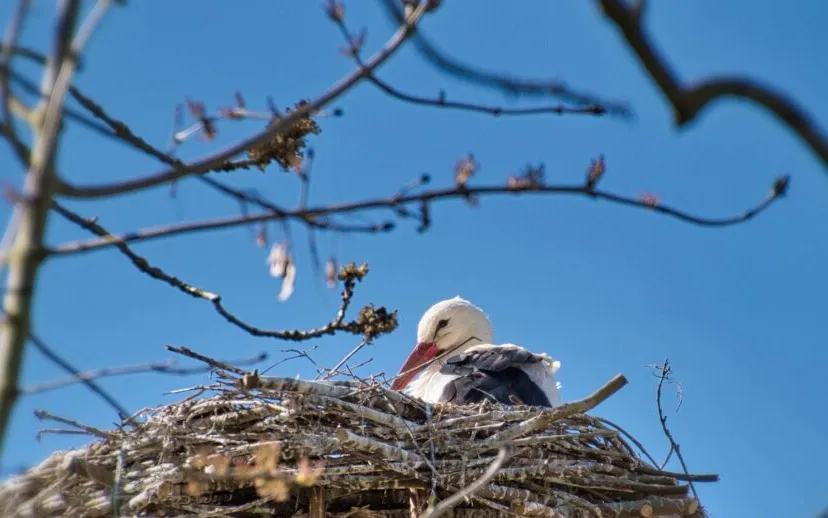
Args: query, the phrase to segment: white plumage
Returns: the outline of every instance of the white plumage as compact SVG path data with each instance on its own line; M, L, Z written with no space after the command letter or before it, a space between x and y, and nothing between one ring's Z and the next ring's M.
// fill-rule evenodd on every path
M398 390L408 387L409 394L428 402L450 401L459 404L479 401L484 398L493 399L507 404L518 402L552 407L561 405L560 385L555 378L561 363L543 354L535 354L515 344L491 344L493 331L491 322L482 310L470 302L459 297L454 297L437 303L426 311L419 322L417 334L417 345L404 363L391 388Z

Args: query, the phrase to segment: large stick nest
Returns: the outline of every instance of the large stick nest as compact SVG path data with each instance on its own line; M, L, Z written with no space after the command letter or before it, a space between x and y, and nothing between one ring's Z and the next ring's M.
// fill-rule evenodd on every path
M583 414L625 384L622 376L589 398L554 409L485 404L480 406L428 405L374 384L351 382L309 382L283 378L263 378L254 374L232 379L211 395L140 412L119 429L103 431L85 427L99 439L80 450L54 453L36 467L0 486L0 515L7 517L200 516L340 516L345 517L408 516L411 508L420 509L453 495L484 475L495 460L503 461L495 475L453 509L454 516L552 516L556 517L619 516L704 516L696 499L690 496L689 482L715 478L667 472L641 460L620 431L601 419Z

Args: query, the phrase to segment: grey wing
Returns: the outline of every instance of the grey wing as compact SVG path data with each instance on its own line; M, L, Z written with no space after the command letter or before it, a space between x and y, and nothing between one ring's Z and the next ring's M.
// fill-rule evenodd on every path
M511 346L494 346L472 350L448 358L439 373L458 376L445 386L439 401L460 404L470 404L488 401L509 405L520 403L528 405L551 407L550 401L541 387L537 385L521 367L525 365L541 362L543 357L532 353L523 348Z

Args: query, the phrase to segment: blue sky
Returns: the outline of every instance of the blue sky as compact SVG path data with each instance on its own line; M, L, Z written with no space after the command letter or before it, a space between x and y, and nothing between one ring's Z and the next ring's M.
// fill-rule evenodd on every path
M778 174L792 174L789 198L748 224L724 229L703 229L648 212L575 197L484 198L476 209L455 201L432 207L434 227L421 236L405 221L393 234L379 236L319 235L321 254L370 264L372 272L358 290L355 306L370 302L400 311L400 329L361 354L375 359L363 372L395 372L413 344L417 319L433 302L459 294L482 306L492 316L497 341L515 342L561 359L565 399L579 399L621 371L631 384L595 412L624 425L659 457L668 451L653 406L655 381L645 366L669 358L685 391L683 407L669 420L692 472L719 472L722 482L698 488L713 517L811 516L828 503L828 485L820 468L828 461L825 448L807 446L825 433L825 386L818 381L828 360L824 306L828 241L821 238L828 215L828 175L800 141L752 104L718 101L682 133L671 128L671 110L593 2L525 2L480 2L473 10L451 1L424 23L428 35L453 56L496 70L538 78L559 77L581 90L632 103L635 122L579 116L494 117L401 104L364 83L336 103L347 116L322 120L323 133L311 142L317 153L311 197L312 204L388 196L422 172L431 172L434 186L450 186L454 161L471 151L482 166L473 183L497 184L528 163L545 162L548 182L580 181L591 158L604 152L608 169L602 187L625 194L656 192L664 202L706 216L736 215L764 197ZM88 50L77 85L149 141L162 147L167 141L173 108L189 96L213 108L230 103L239 89L252 107L263 107L268 94L282 107L318 94L353 67L338 50L344 42L317 2L247 2L242 10L228 2L138 2L112 11ZM186 345L214 357L235 358L266 351L276 357L291 344L252 337L224 322L207 302L191 299L135 270L119 253L112 250L48 262L42 272L35 305L35 329L47 343L84 369L165 359L164 344ZM819 64L828 41L822 22L828 14L824 1L808 0L786 10L767 0L744 5L702 0L691 2L651 2L647 20L650 32L685 80L718 73L743 73L770 83L798 99L817 120L828 121L828 74ZM251 323L266 328L307 327L326 322L337 308L338 294L313 275L303 230L294 226L299 264L296 295L284 304L277 300L279 282L267 275L266 250L255 247L248 229L237 229L145 243L134 247L154 264L202 288L221 293L228 307ZM191 181L180 184L176 200L162 188L103 202L74 202L67 205L114 231L235 214L238 206ZM42 408L98 426L110 426L113 411L80 386L20 400L2 464L8 468L36 463L52 451L84 442L50 435L37 443L34 410ZM61 172L74 183L114 181L158 170L156 162L75 126L68 129L59 162ZM406 92L427 95L444 88L451 99L514 107L516 100L440 75L408 48L380 70L380 76ZM102 380L130 410L175 401L161 392L205 381L148 375ZM296 178L273 169L264 174L252 171L219 177L290 206L299 196ZM375 2L348 1L347 20L355 28L368 27L367 51L377 49L393 30ZM222 124L219 143L188 142L181 156L195 158L259 128L256 122ZM52 2L37 2L23 41L42 48L51 31ZM354 337L338 336L313 342L317 359L330 364L356 344ZM64 376L36 351L26 352L25 384ZM50 244L87 237L84 232L54 217L49 226ZM21 176L6 146L0 147L1 180L19 185ZM271 371L278 375L312 375L308 364L296 360ZM14 2L2 3L0 21L5 25Z

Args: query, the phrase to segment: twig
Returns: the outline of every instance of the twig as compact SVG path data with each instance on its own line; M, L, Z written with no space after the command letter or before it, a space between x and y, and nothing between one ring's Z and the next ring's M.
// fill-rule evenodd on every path
M659 381L657 387L657 408L660 422L663 431L670 444L670 453L674 452L679 460L683 470L686 475L690 474L685 461L680 450L680 446L675 440L667 424L667 418L664 414L661 402L661 397L663 385L665 381L673 381L671 377L672 370L668 360L665 359L664 363L660 366ZM692 481L688 481L694 497L698 499L696 490ZM669 453L667 459L669 461Z
M84 377L80 370L76 368L50 348L46 343L33 333L30 333L29 339L34 346L38 350L51 361L57 365L72 376L75 381L83 383L92 392L96 394L114 409L118 414L121 420L125 419L129 413L115 398L99 385L91 378ZM20 393L27 393L26 389L22 389Z
M697 81L695 86L685 86L667 61L659 52L641 25L641 16L635 10L627 7L619 0L599 0L601 10L615 25L648 73L674 108L676 125L681 128L693 121L703 109L716 99L722 97L742 97L768 110L804 140L815 154L820 158L828 171L828 138L805 111L789 98L751 79L743 77L720 77Z
M275 135L286 130L297 121L313 112L317 111L349 90L365 77L367 71L361 67L336 83L318 98L297 109L270 125L263 131L223 150L183 167L176 167L132 180L119 183L87 186L74 186L64 182L58 190L60 194L71 197L94 198L124 194L171 182L187 176L206 173L239 153L265 143ZM374 70L392 56L413 33L417 23L425 12L429 0L424 0L399 28L382 49L369 59L366 65L368 71Z
M433 506L429 506L422 515L422 518L435 518L443 514L459 503L463 500L472 496L479 489L490 481L507 460L510 453L510 449L507 445L500 449L496 458L483 474L469 485Z
M105 439L109 439L112 437L112 433L100 430L100 429L87 425L85 425L77 421L56 415L44 410L36 410L34 413L35 417L42 420L49 420L68 425L92 435Z
M775 190L759 204L740 215L722 218L710 218L698 216L661 204L654 204L650 201L599 190L592 190L584 185L551 185L535 186L531 185L509 186L498 185L475 187L454 187L401 196L337 204L287 211L284 216L264 213L230 217L180 224L159 226L97 240L75 242L63 244L48 250L49 255L71 255L113 246L117 243L138 242L187 233L193 233L223 229L267 221L286 219L300 219L336 214L342 214L374 209L389 208L394 209L405 205L448 199L467 199L471 196L502 195L513 195L527 193L557 195L571 195L604 200L627 206L653 211L676 218L682 221L704 227L726 227L746 222L766 210L785 193Z
M363 340L355 347L350 351L332 368L328 369L328 373L323 376L320 374L316 379L320 379L326 380L336 375L339 369L356 354L363 348L367 345L367 342Z
M25 394L36 394L55 390L73 384L108 377L148 373L158 373L172 375L185 376L210 372L214 368L201 366L195 367L177 367L174 358L164 361L105 368L79 372L67 378L40 383L23 388L21 392ZM228 362L236 365L253 364L261 362L267 358L267 353L261 353L254 357Z

